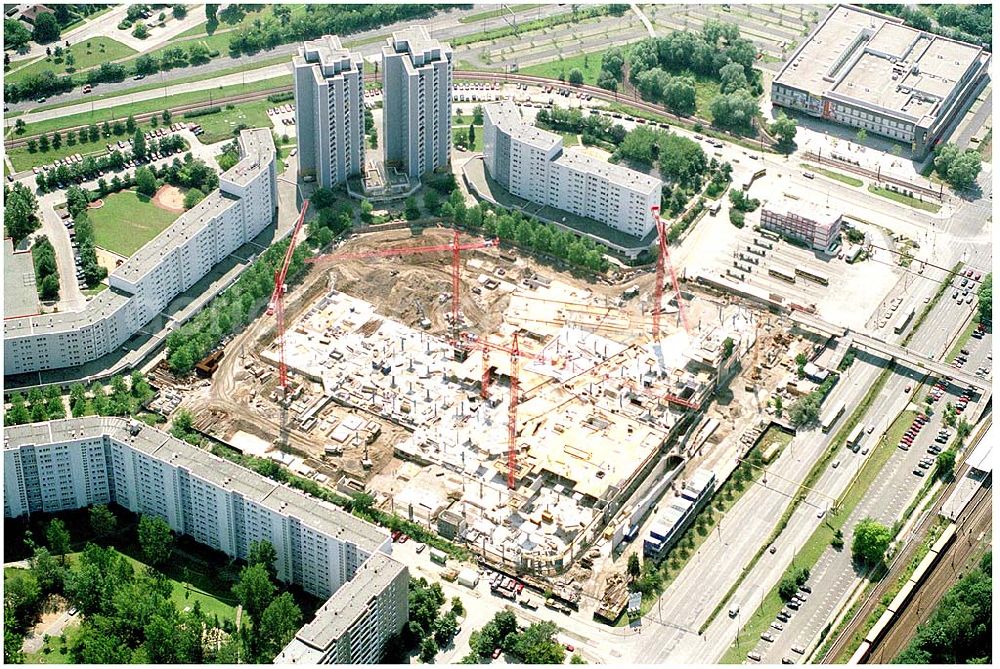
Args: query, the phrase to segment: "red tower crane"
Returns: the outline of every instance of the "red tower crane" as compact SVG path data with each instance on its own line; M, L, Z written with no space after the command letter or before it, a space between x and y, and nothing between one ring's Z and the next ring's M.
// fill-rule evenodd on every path
M459 244L459 233L455 229L452 243L439 245L410 247L384 248L366 252L325 254L307 259L305 262L316 263L332 260L348 260L378 257L388 257L450 251L452 255L452 316L453 344L457 344L459 327L458 313L460 303L459 296L460 284L459 280L460 258L461 251L489 248L498 246L499 240L481 239L463 244Z
M654 290L652 336L654 341L659 340L660 313L662 306L662 296L664 284L664 272L665 266L669 268L672 283L682 324L686 332L690 334L690 330L676 274L670 258L665 225L659 215L659 206L652 206L652 211L656 225L659 248L656 273L656 284Z
M282 265L275 273L275 287L270 300L267 315L277 314L277 322L279 357L279 382L283 393L287 396L288 385L287 380L287 369L285 359L285 330L283 297L286 290L285 283L288 271L295 249L297 239L303 225L305 215L309 206L309 200L305 199L299 217L292 230L289 244Z

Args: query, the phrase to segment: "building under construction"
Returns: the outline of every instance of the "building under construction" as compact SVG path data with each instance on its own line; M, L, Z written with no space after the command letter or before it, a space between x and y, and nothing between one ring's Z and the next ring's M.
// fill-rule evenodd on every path
M488 334L472 334L448 327L442 336L398 321L369 302L336 289L336 281L297 318L288 323L284 338L284 360L291 375L312 389L289 404L292 422L328 456L362 448L367 490L386 509L467 543L488 561L515 571L543 576L559 574L621 524L616 515L697 415L755 342L754 316L740 307L684 300L695 328L669 327L678 307L665 304L661 337L649 337L651 304L647 300L629 304L551 279L518 280L523 271L498 276L482 257L469 264L505 295L501 325ZM374 467L366 449L383 423L404 428L404 437L392 444L393 458L384 466ZM261 354L266 361L279 365L279 339ZM351 410L351 415L334 417L328 407Z

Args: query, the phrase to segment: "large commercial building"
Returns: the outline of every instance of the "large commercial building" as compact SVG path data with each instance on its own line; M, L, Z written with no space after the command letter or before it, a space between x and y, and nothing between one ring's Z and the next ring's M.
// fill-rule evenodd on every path
M383 137L386 166L400 166L409 178L418 179L425 174L448 164L451 146L452 54L450 46L431 38L425 26L415 26L402 31L394 32L382 49L383 119Z
M301 176L315 176L319 185L327 188L345 183L348 178L361 173L364 166L364 116L363 61L360 54L351 52L341 46L339 37L327 35L319 39L304 42L293 59L297 135L305 140L298 143L299 172Z
M991 55L980 47L952 40L905 26L900 19L879 14L860 7L837 5L802 43L783 67L772 83L772 103L908 143L916 157L923 157L943 139L946 131L964 110L987 73Z
M817 204L805 204L799 200L793 201L782 197L772 201L765 202L761 209L760 226L765 229L806 242L814 249L826 251L839 239L843 219L842 214Z
M643 556L660 561L677 542L699 512L710 498L715 488L715 476L711 471L699 469L695 471L679 493L669 500L669 504L656 518L643 542Z
M289 655L310 662L378 662L385 641L401 629L407 619L407 568L389 557L391 542L386 532L334 506L276 482L139 422L116 418L86 417L11 427L4 430L4 514L9 518L39 512L54 512L113 502L131 511L163 518L173 529L234 558L246 559L251 542L266 540L277 549L276 576L328 600L299 634L300 642L334 650L305 658L301 653Z
M269 130L243 130L238 138L242 157L234 167L220 175L219 187L172 224L109 275L109 288L91 299L83 310L4 319L4 375L82 365L114 351L169 305L173 298L190 288L220 262L271 224L277 205L277 180L273 139Z
M575 151L564 151L560 135L536 127L524 121L517 107L510 100L484 106L484 161L490 176L513 194L538 204L549 206L592 219L637 238L645 237L655 226L651 208L660 205L662 184L660 180L630 169L605 162Z

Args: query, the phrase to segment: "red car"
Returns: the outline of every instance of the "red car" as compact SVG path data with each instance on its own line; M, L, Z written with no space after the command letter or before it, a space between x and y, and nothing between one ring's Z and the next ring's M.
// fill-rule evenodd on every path
M408 535L404 534L402 534L399 538L399 543L404 543L408 541L409 539Z
M391 538L392 542L397 542L401 535L401 532L398 530L393 530L391 533Z
M524 584L520 582L516 582L516 590L518 594L521 594L524 588Z
M573 645L566 643L565 645L564 643L564 648L569 652L574 652L575 649Z

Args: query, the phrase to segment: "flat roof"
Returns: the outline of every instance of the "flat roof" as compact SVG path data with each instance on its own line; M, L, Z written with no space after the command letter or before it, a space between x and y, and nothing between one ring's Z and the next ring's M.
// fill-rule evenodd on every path
M500 102L486 105L484 111L489 116L491 123L514 139L547 152L552 149L561 146L563 140L561 135L537 127L524 121L517 106L511 100L504 100Z
M343 72L353 70L359 72L363 72L363 60L359 53L350 51L342 46L339 36L325 35L318 39L304 41L293 61L297 67L312 65L317 78L331 78L341 76Z
M107 318L119 310L126 307L130 299L129 295L113 288L108 288L99 293L88 301L83 311L47 313L35 316L16 319L5 319L4 324L4 338L34 335L52 334L81 329Z
M414 67L420 67L435 61L451 60L452 50L450 46L431 37L425 25L417 25L398 31L394 31L391 37L387 39L387 44L383 49L383 55L390 54L409 54L409 60Z
M971 468L984 472L992 473L992 452L993 444L992 440L989 436L992 426L986 431L983 437L968 456L966 461Z
M357 571L354 577L346 583L317 611L313 620L298 631L295 637L306 645L319 650L325 650L346 633L368 610L370 602L388 587L407 567L403 564L381 552L375 552Z
M4 318L18 318L38 314L40 310L32 254L28 251L15 252L11 238L5 238L3 243L4 279Z
M780 195L774 198L766 200L762 206L762 211L766 210L781 216L788 216L792 214L801 216L822 226L830 226L842 217L842 213L832 209L827 205L814 202L806 202L802 200L793 200L784 195Z
M644 193L658 192L662 185L662 181L643 173L618 165L606 162L576 151L567 150L553 161L569 168L599 176L611 183Z
M155 428L128 419L91 416L10 427L4 429L4 449L8 450L31 444L40 445L105 436L131 447L165 463L188 470L191 474L224 490L236 492L274 512L296 518L305 526L342 541L355 544L361 550L374 555L385 542L389 533L374 525L353 516L340 508L265 477L228 460L221 458ZM135 425L139 430L133 435L130 429Z
M157 268L162 259L200 232L214 219L236 204L238 199L221 191L225 181L241 187L269 167L269 163L274 157L274 145L270 129L246 129L241 132L239 142L243 155L239 162L220 176L220 190L216 190L177 219L173 223L140 249L114 271L111 276L133 284L138 282L147 274Z
M953 92L964 75L984 55L983 48L928 33L904 25L901 19L877 13L861 7L836 5L786 63L773 83L802 90L818 98L826 96L864 105L917 120L937 114L941 102Z

